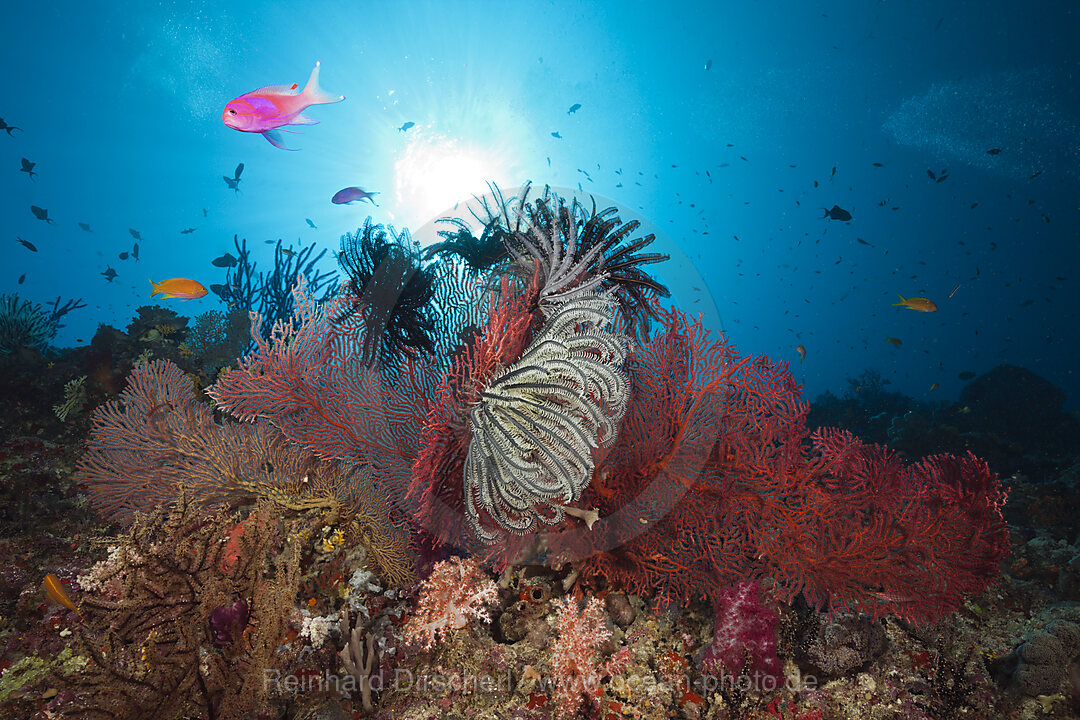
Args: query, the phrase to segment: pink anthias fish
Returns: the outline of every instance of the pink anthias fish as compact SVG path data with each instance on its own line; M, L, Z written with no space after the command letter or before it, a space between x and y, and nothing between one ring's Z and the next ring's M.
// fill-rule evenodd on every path
M368 192L358 187L346 187L335 194L331 201L335 204L346 204L367 199L374 205L377 206L372 196L380 193L376 192Z
M330 95L321 89L318 82L321 62L317 62L303 91L297 91L298 84L268 86L244 94L228 102L223 112L223 121L226 126L244 132L261 133L270 143L279 148L289 150L283 143L280 131L284 125L312 125L320 122L301 113L311 105L341 102L345 97Z

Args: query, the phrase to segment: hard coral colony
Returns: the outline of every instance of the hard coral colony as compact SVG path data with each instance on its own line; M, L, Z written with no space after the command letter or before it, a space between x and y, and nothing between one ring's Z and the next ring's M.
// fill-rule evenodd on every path
M444 546L473 557L446 566L424 586L462 594L454 609L427 606L406 627L419 645L428 647L471 618L484 618L497 593L482 567L505 574L516 566L541 565L563 572L565 586L581 591L624 591L668 603L703 599L725 608L738 581L766 581L775 599L791 603L801 595L817 610L896 616L917 624L937 620L992 582L1009 544L1001 510L1006 495L996 476L975 456L936 455L914 463L838 429L808 430L807 407L785 363L739 354L726 336L712 337L699 323L660 302L668 290L641 268L667 258L647 251L653 235L631 239L639 225L546 191L531 200L527 184L516 198L483 205L481 239L456 220L440 245L422 255L405 234L370 223L344 239L341 258L350 280L339 295L317 304L300 280L294 290L295 314L265 329L253 312L254 349L207 391L220 411L254 425L218 424L196 407L175 371L161 364L136 369L129 405L99 409L84 475L98 507L121 518L152 507L190 467L209 500L251 495L289 509L336 508L358 522L385 574L399 580L408 575L391 523L412 528L416 546ZM248 473L226 459L229 446L258 463L273 452L303 466L363 467L375 485L351 494L337 481L306 489L280 473ZM569 599L559 607L563 633L602 617L592 599L581 614ZM582 693L561 689L557 705L576 712ZM578 653L587 661L607 636L601 632ZM628 659L622 654L604 666L615 673ZM228 609L246 598L229 596L219 604ZM140 450L154 443L153 459Z

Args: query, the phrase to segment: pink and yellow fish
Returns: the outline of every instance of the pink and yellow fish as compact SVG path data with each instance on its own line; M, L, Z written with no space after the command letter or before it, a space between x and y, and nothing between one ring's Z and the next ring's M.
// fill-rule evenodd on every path
M197 281L186 278L173 278L158 282L150 281L153 288L152 297L160 293L165 298L174 298L187 300L200 298L207 295L207 289Z
M344 100L344 95L330 95L319 87L320 62L316 62L309 79L303 90L298 92L298 84L267 86L244 94L228 102L223 112L223 121L226 126L244 132L260 133L275 147L291 150L284 145L279 131L286 125L312 125L320 122L301 113L312 105L334 103Z

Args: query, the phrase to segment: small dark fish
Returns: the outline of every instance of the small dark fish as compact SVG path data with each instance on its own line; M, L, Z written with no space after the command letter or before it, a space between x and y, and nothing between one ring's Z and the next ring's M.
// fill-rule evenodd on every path
M244 162L240 162L235 169L233 179L239 182L242 174L245 168Z
M227 253L211 261L211 264L217 267L228 268L235 267L238 263L238 259L229 253Z
M827 218L831 220L838 220L846 222L852 220L852 215L847 211L835 204L831 209L822 208L826 211L822 219Z
M551 132L551 136L557 139L562 139L562 137L559 131Z
M986 154L991 155L997 155L1001 153L1003 151L999 148L991 148L986 151Z
M871 164L875 167L884 167L883 163L878 162L874 162Z
M1035 179L1037 177L1042 174L1042 173L1041 169L1029 176L1029 180Z
M308 224L310 228L315 229L317 229L317 227L313 221L311 219L305 218L306 223Z
M32 252L36 252L38 251L35 245L21 238L22 237L17 237L17 240L25 247Z
M202 211L204 218L207 217L207 209L203 207Z
M573 114L582 107L580 103L576 103L571 105L567 113L568 115Z
M92 232L90 225L86 223L82 222L77 223L80 228L81 229L86 232Z
M22 284L23 284L26 278L26 274L24 272L18 279L17 284L21 285Z
M336 193L330 201L334 204L347 204L362 201L366 199L370 201L373 205L377 206L372 196L380 193L376 192L368 192L358 187L346 187Z
M139 260L139 247L138 243L134 243L131 253L132 258L137 261Z
M198 229L193 227L190 227L180 231L180 234L190 234L196 231Z
M0 117L0 130L8 131L7 132L10 137L13 130L21 130L21 128L15 126L9 125Z
M975 209L979 204L978 200L970 205L970 209Z
M129 253L125 251L126 252L120 252L118 256L120 260L124 260L128 259L129 255Z
M830 180L831 180L835 177L838 167L834 166L831 171L830 176Z
M405 132L415 126L415 122L409 121L404 123L398 128L399 132Z
M940 183L948 179L949 175L947 174L942 174L941 176L940 174L936 180L936 183Z
M873 247L875 246L860 238L857 237L856 239L858 243L869 246L869 247Z
M26 158L24 156L21 160L21 166L20 172L24 172L28 174L32 181L37 173L33 172L33 169L36 165L36 163L30 161Z
M238 185L239 179L230 178L227 176L221 176L229 189L233 189L234 191L239 192Z
M214 293L224 300L228 300L227 286L222 284L213 284L209 286L210 291Z
M35 217L40 220L44 221L49 224L54 224L54 220L48 217L48 210L37 206L31 206L31 210Z
M294 251L290 249L282 248L280 251L282 254L288 257L292 257L296 255L295 251Z
M107 270L101 273L102 276L105 277L108 282L112 282L118 274L111 266L107 266Z
M546 158L548 167L552 166L551 165L551 161L550 156L547 156Z
M976 376L976 373L972 371L962 371L957 376L959 380L966 381L972 379Z
M711 68L713 63L712 59L708 59L705 64L705 71L709 71Z
M135 240L139 241L143 240L140 233L136 229L129 228L129 233Z
M931 170L927 168L926 172L928 177L932 180L936 180L937 178L936 174Z

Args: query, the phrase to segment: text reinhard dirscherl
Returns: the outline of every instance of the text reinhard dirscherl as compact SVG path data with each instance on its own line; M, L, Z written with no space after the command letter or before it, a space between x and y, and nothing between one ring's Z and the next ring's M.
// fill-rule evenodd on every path
M779 678L758 672L734 674L722 671L718 674L707 674L695 679L683 677L676 683L669 683L649 675L617 676L610 681L616 687L623 685L633 693L652 688L668 688L681 694L691 690L705 697L715 692L732 691L773 693L783 688L792 691L817 689L817 678L812 675ZM376 673L366 678L372 691L409 692L414 694L477 693L514 693L515 673L484 674L447 672L418 674L399 668L390 673ZM358 682L351 674L340 675L326 671L322 673L284 674L276 670L265 670L264 675L264 690L273 694L304 694L314 692L336 692L351 698L361 689ZM553 693L557 686L554 678L542 677L536 681L535 691ZM577 683L580 691L596 690L584 683Z

